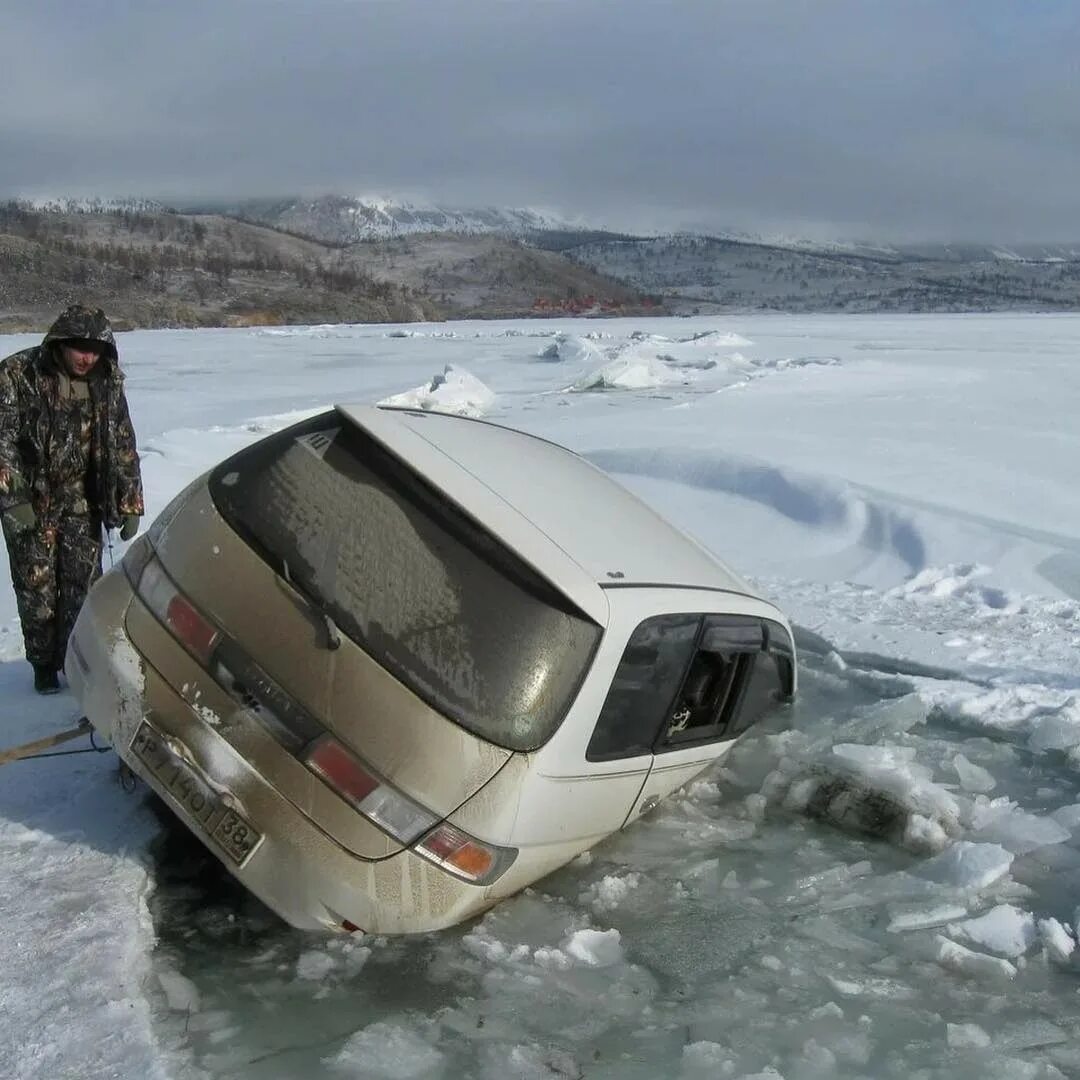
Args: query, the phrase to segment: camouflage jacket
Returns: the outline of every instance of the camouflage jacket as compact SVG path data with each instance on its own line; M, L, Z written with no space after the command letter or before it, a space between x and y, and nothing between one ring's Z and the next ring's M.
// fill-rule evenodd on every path
M99 514L106 529L118 526L126 515L142 515L144 507L139 461L113 335L102 315L103 331L95 333L76 332L60 318L40 344L13 354L0 363L0 513L27 501L40 513L45 512L59 493L53 490L57 470L64 467L58 459L76 457L81 452L75 444L84 434L64 424L65 411L60 408L61 371L56 342L73 337L93 337L106 343L106 350L87 379L89 385L91 430L85 495L91 511ZM76 331L85 331L85 324L76 324Z

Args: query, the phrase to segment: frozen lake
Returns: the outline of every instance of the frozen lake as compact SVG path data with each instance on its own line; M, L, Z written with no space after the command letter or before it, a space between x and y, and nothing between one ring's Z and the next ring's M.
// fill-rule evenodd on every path
M635 825L471 925L419 938L325 937L292 931L248 896L184 830L114 784L112 754L8 766L0 783L0 834L9 934L0 947L0 1004L8 1018L0 1061L7 1076L631 1078L1080 1077L1077 929L1080 736L1080 492L1077 488L1080 316L753 317L135 332L119 339L152 515L185 483L235 448L335 401L372 403L397 395L416 404L470 412L552 438L590 457L756 582L801 626L800 699L772 725L751 732L722 764ZM76 705L67 696L43 702L31 695L7 579L0 594L0 688L9 743L65 727ZM0 338L4 356L33 339Z

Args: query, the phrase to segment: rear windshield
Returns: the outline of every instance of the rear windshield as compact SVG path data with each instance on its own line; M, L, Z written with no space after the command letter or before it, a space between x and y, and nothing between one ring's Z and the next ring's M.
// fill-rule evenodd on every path
M419 475L337 414L327 413L268 438L227 460L211 476L210 491L222 515L280 575L286 576L336 623L338 628L431 706L481 737L511 750L530 750L542 744L558 726L583 679L601 630L491 535L453 506Z

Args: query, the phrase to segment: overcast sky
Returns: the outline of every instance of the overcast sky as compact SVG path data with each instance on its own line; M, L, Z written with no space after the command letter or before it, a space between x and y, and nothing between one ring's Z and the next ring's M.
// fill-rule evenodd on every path
M720 227L887 239L1080 240L1080 0L252 0L5 0L0 18L4 77L0 105L0 195L145 195L175 200L200 197L337 193L406 195L451 205L539 206L615 227Z

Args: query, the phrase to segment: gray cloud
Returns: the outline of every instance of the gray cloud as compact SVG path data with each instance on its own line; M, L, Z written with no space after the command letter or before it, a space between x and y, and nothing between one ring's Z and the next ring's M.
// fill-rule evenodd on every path
M0 194L144 194L167 198L338 192L405 193L461 205L488 203L547 207L617 226L772 228L894 238L1077 240L1080 236L1080 89L1074 58L1080 50L1080 9L1069 0L1022 5L1005 0L560 0L234 0L118 4L111 0L18 0L4 12L6 93L0 97Z

